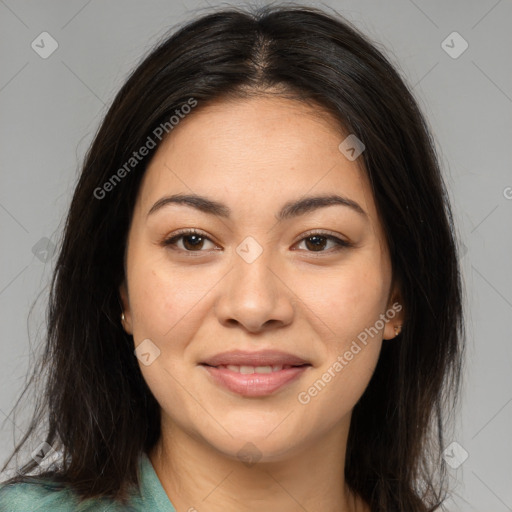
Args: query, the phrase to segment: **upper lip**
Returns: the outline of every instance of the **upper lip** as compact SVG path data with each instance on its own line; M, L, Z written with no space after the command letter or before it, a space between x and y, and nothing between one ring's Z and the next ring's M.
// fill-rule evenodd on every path
M274 350L265 350L254 352L248 351L234 350L217 354L201 362L201 364L206 364L210 366L230 365L243 366L262 366L285 365L297 366L311 363L295 355L280 351Z

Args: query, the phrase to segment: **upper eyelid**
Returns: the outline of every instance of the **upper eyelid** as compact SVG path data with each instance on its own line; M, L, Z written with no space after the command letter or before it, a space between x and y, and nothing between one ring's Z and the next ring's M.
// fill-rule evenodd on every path
M176 240L180 238L188 235L192 235L196 234L203 237L216 244L217 242L214 241L211 236L198 229L190 228L189 229L185 229L181 231L179 230L175 233L169 236L165 237L164 242L167 242L172 240Z

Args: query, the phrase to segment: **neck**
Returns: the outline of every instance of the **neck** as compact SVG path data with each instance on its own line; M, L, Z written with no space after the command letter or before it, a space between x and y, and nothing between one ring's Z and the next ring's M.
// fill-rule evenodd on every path
M148 455L165 491L177 512L207 510L211 512L261 512L280 512L284 510L338 512L369 512L367 505L350 491L344 480L344 460L348 427L341 432L333 431L291 455L270 462L242 461L235 454L231 456L217 450L201 438L192 437L184 431L174 426L167 425L159 441Z

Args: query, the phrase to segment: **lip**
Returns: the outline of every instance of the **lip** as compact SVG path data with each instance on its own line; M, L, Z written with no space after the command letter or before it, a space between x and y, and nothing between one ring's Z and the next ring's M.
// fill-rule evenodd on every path
M273 350L249 351L235 350L217 354L201 362L201 364L213 367L224 365L249 366L261 366L284 365L296 366L301 365L308 365L312 363L298 356L278 350Z
M246 397L260 397L267 396L273 393L296 380L308 370L312 366L309 364L288 368L268 373L262 373L244 374L236 372L226 368L219 368L205 364L200 364L206 371L215 383L233 392Z

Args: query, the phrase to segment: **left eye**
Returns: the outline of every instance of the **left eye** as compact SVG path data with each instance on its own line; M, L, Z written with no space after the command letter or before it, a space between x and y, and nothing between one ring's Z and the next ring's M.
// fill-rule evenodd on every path
M342 240L334 236L330 235L326 233L314 233L316 234L311 234L300 241L306 243L306 246L313 247L314 249L310 252L328 252L321 249L324 249L327 242L330 241L334 243L335 250L339 250L350 245L349 243Z
M215 244L207 237L200 232L192 231L181 232L164 241L163 245L168 246L172 246L186 252L203 252L205 242L207 241L215 247ZM336 251L350 246L352 244L327 233L312 233L300 240L299 243L306 243L306 247L313 250L308 250L308 252L325 252L326 245L330 240L334 245ZM178 241L183 240L182 247L179 247Z

